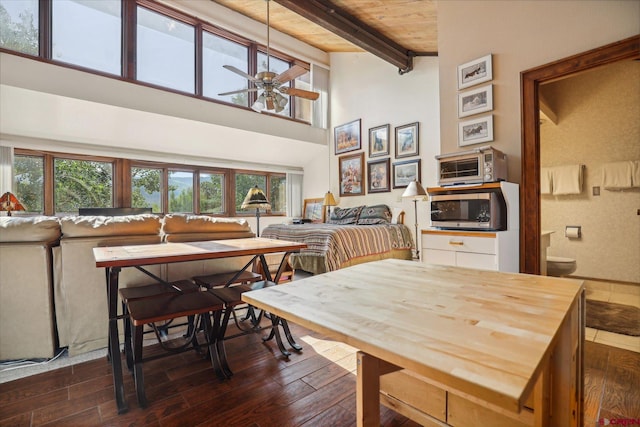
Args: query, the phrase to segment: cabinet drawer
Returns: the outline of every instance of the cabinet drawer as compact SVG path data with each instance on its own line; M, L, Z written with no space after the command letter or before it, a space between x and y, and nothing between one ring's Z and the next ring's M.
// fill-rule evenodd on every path
M423 249L423 262L430 264L436 264L452 266L456 266L456 252L449 250Z
M491 254L475 253L460 252L456 252L456 265L460 267L474 268L481 269L498 271L497 256Z
M494 233L489 233L487 237L482 237L470 236L462 234L448 233L444 234L424 234L422 239L423 243L423 249L431 249L455 251L491 254L496 254L496 239Z

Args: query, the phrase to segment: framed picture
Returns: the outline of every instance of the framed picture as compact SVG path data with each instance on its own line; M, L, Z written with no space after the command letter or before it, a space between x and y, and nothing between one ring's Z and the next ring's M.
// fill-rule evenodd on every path
M391 192L390 167L390 158L385 159L370 161L367 163L368 185L368 193Z
M486 142L493 141L493 115L487 115L474 119L458 122L458 145L463 146Z
M390 154L389 141L390 124L383 125L369 129L369 157L375 157L382 156Z
M339 154L360 149L361 147L361 120L358 119L351 122L335 127L334 132L335 154Z
M415 122L407 125L399 126L395 128L395 157L400 158L414 156L419 154L419 123Z
M458 94L458 116L463 117L493 110L493 102L492 85L488 85L469 91L463 92Z
M399 162L395 162L393 165L393 188L400 188L407 187L410 182L416 180L420 183L421 179L420 164L420 159L414 160Z
M485 56L463 64L457 67L458 79L458 89L462 89L484 82L492 80L492 55L490 54Z
M325 208L323 205L323 198L315 198L311 199L304 199L303 210L303 219L309 219L315 223L325 222Z
M364 171L364 153L360 153L339 157L339 165L340 187L339 196L350 196L363 195L365 194Z

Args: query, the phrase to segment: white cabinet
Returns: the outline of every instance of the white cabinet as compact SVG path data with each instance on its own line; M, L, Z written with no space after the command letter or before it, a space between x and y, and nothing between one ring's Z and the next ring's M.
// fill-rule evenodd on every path
M488 232L477 232L429 229L431 230L422 230L422 261L426 263L465 267L510 272L519 272L518 245L518 235L512 231Z

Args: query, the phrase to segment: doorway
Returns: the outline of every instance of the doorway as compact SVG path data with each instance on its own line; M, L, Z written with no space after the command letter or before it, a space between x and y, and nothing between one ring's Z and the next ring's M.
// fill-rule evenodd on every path
M540 253L541 237L540 168L540 115L539 88L541 84L549 82L604 65L628 59L640 59L640 35L627 39L529 70L521 72L522 126L522 165L521 188L520 229L520 272L531 274L540 274L541 268L541 257Z

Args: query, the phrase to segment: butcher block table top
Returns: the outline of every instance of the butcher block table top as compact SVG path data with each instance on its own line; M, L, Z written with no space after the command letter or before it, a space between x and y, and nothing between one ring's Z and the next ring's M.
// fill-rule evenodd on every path
M183 243L172 242L153 244L99 247L93 249L97 267L126 267L167 263L232 257L237 256L266 254L292 251L295 252L306 247L306 244L274 239L258 238L243 238L241 239L213 240L209 241L198 241Z
M581 281L540 276L506 273L433 265L410 261L389 259L359 265L270 288L244 293L242 298L248 303L357 348L364 353L399 367L408 369L433 380L447 389L473 396L509 411L519 412L530 394L568 314L579 302L583 287Z

